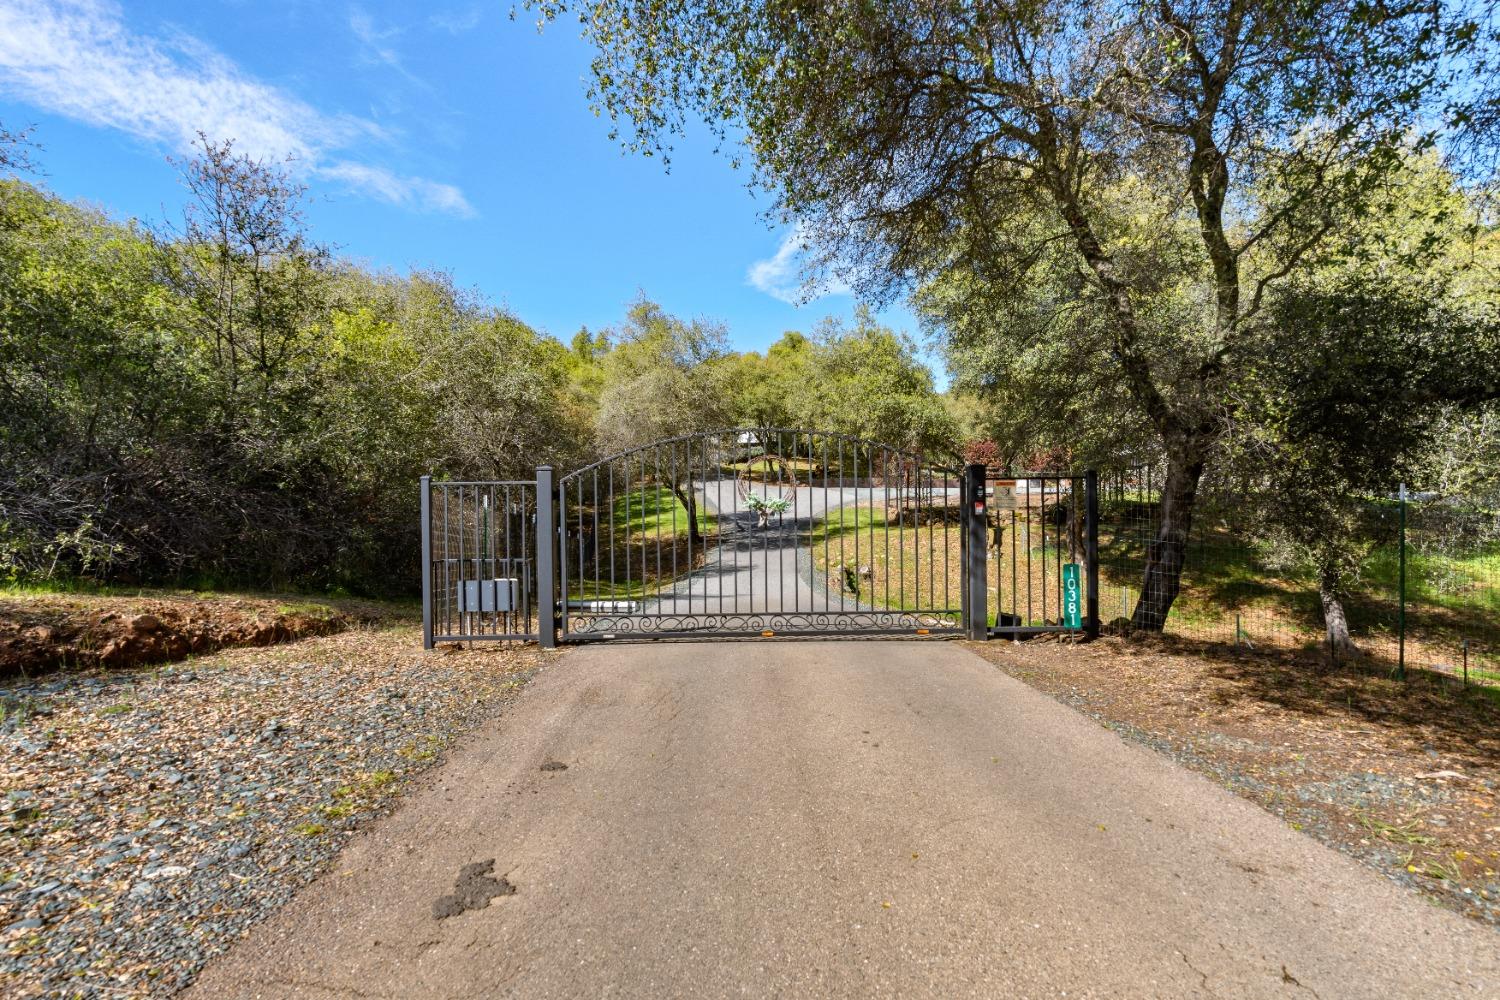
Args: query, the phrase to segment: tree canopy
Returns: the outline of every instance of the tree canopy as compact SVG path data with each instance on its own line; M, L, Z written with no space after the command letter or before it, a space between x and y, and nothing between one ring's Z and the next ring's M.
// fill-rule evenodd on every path
M596 49L593 96L635 149L658 154L696 117L742 147L780 214L797 220L827 265L873 296L943 282L940 317L982 318L992 291L1043 285L1025 311L1035 321L1052 313L1110 359L1106 377L1081 386L1112 405L1125 392L1168 461L1161 534L1154 542L1133 621L1137 628L1161 628L1177 592L1198 482L1227 432L1231 374L1262 350L1265 312L1277 287L1307 270L1323 243L1378 192L1410 150L1490 149L1486 96L1468 74L1492 60L1497 38L1492 8L1464 4L1378 5L1357 0L1122 2L1094 0L959 4L836 2L809 7L781 0L597 0L576 4L535 0L545 19L573 9Z
M355 266L316 243L300 215L303 193L278 166L245 158L231 146L206 143L182 168L190 201L180 224L155 229L65 202L19 179L0 183L0 576L86 576L107 580L406 590L418 581L415 511L419 475L481 480L530 478L540 463L573 468L610 450L730 424L822 418L808 407L823 399L852 432L920 436L940 409L929 372L904 355L910 345L861 316L852 330L810 338L791 331L764 354L730 352L724 329L711 321L679 319L643 297L613 330L577 332L566 346L434 270L397 275ZM808 386L814 378L838 384L830 396Z

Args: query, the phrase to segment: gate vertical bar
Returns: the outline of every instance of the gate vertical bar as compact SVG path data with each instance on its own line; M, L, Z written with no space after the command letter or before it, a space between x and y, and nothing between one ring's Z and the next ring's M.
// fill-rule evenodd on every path
M556 556L558 539L554 523L554 506L555 502L554 469L544 464L536 469L536 501L537 521L535 535L538 600L538 637L541 648L556 648L557 634Z
M434 645L433 638L433 610L432 579L433 573L431 515L431 475L422 475L420 479L420 497L422 584L423 649L432 649Z
M983 464L971 464L966 467L964 492L966 536L966 558L964 570L964 586L967 593L967 631L970 639L983 640L988 638L986 525L987 527L986 470Z
M1098 472L1091 469L1084 472L1086 517L1086 610L1085 633L1088 640L1098 639L1100 630L1099 611L1098 492Z
M1398 581L1398 653L1397 678L1404 681L1406 677L1406 611L1407 581L1407 502L1408 494L1406 485L1403 481L1399 487L1398 497L1399 507L1399 534L1398 538L1399 558Z

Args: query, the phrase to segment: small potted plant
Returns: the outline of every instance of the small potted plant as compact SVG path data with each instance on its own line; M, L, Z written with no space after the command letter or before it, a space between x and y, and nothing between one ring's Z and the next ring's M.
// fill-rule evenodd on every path
M791 506L791 498L783 497L772 497L760 496L752 493L745 496L745 506L757 515L757 527L763 528L768 526L772 515L779 515L785 513Z

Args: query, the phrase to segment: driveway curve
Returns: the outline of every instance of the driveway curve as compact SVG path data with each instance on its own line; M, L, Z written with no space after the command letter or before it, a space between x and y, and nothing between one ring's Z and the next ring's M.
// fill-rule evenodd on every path
M1475 997L1500 995L1500 940L1493 931L1436 908L1198 776L1121 740L1089 719L1005 676L957 643L744 642L591 647L562 654L518 699L408 796L400 810L355 839L332 870L207 970L189 995L200 998L487 997ZM517 891L440 920L433 903L453 891L461 866L488 861Z

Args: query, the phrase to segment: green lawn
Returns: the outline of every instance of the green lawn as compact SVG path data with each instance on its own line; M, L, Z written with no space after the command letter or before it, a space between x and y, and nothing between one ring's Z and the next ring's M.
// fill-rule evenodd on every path
M650 486L617 494L612 503L598 511L600 565L578 565L571 551L567 583L569 600L641 600L669 589L674 581L702 564L706 550L715 544L719 520L700 503L696 514L702 540L689 544L689 517L687 509L667 486ZM570 528L578 525L581 512L584 525L593 527L595 512L587 508L571 508L567 513Z
M1500 616L1500 544L1488 550L1461 556L1422 553L1407 549L1407 599L1432 604L1460 614L1476 610ZM1393 593L1397 591L1399 576L1399 553L1394 545L1377 551L1364 563L1363 574L1370 589Z
M1234 641L1237 627L1255 645L1316 646L1323 641L1322 615L1313 567L1278 567L1272 563L1265 548L1225 531L1196 532L1188 551L1182 591L1167 621L1167 632L1213 641ZM1409 545L1407 563L1407 663L1457 669L1462 659L1462 640L1470 641L1471 680L1500 668L1500 545L1458 556L1420 553ZM1374 551L1363 563L1345 608L1356 643L1376 656L1394 657L1397 646L1399 552L1394 544ZM1105 622L1130 613L1140 589L1145 555L1139 522L1106 516L1101 527L1101 615Z
M822 574L830 594L846 593L850 599L894 610L925 610L957 608L961 605L961 528L957 506L947 509L947 523L934 519L918 526L910 509L897 512L894 508L862 506L834 509L826 519L814 523L800 543L810 549L815 569Z
M863 599L894 610L961 606L962 529L957 506L947 509L948 522L912 526L906 513L901 524L879 507L845 508L841 525L838 510L825 522L815 524L807 543L812 547L815 567L826 575L830 591L850 593L843 566L869 567L873 575L857 582ZM1059 559L1057 526L1043 523L1034 510L1030 518L1018 515L1013 523L1007 518L999 547L986 549L990 623L995 625L1001 612L1018 616L1025 625L1057 624L1061 615L1062 590L1060 564L1071 561L1065 529L1062 534L1063 550Z
M687 509L670 489L664 485L635 490L615 496L612 511L616 537L623 540L628 532L631 538L668 538L679 535L686 537L689 525L689 517ZM701 501L697 506L697 518L700 531L705 534L717 533L717 517L705 510ZM608 515L601 510L601 531L606 529L605 519Z

